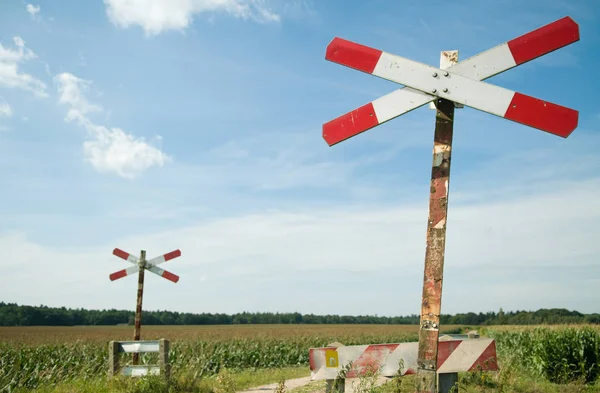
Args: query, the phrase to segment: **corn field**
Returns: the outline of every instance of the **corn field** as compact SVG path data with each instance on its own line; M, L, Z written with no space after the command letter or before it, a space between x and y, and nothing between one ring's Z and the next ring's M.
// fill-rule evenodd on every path
M216 374L224 367L230 370L308 366L308 348L323 346L335 341L348 345L417 341L417 326L330 326L322 326L260 326L223 329L217 326L210 328L176 327L146 328L144 339L168 338L171 342L170 361L174 375L188 375L194 379ZM48 386L74 379L94 379L107 374L108 340L129 340L129 330L114 328L75 328L68 334L70 328L35 328L29 331L25 328L0 328L0 392L11 392L18 388L32 389L42 385ZM600 346L600 330L588 327L567 327L555 329L486 329L483 333L496 339L500 364L506 359L516 359L520 366L540 375L553 382L562 383L582 379L589 383L599 378ZM143 364L156 364L156 354L145 354L140 357ZM443 332L454 333L461 329L448 326ZM122 354L121 365L130 362L130 358Z
M526 369L554 383L563 384L573 382L594 383L600 376L600 329L589 327L582 327L578 328L564 328L560 329L538 328L521 331L499 330L488 329L485 333L496 339L499 359L511 360L519 367Z
M279 326L268 326L212 327L192 327L188 326L166 327L145 327L143 339L165 338L171 341L169 359L173 374L184 374L194 378L217 374L222 367L231 370L259 368L278 368L290 366L308 366L308 348L323 346L335 341L340 341L347 345L354 345L378 342L403 342L417 340L417 326L359 326L355 325ZM73 328L37 327L33 328L1 328L0 335L0 392L10 392L17 388L31 389L43 385L55 384L72 379L94 378L107 373L108 340L130 340L131 329L126 327L77 327ZM140 359L144 364L156 364L157 354L143 354ZM127 364L131 359L122 354L121 364Z

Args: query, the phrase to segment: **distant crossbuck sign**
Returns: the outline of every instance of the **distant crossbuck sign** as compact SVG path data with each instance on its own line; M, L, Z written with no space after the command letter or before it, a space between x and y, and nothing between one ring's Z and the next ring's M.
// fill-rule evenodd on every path
M181 256L181 250L176 250L144 262L143 268L157 275L175 283L179 281L179 276L172 273L157 266L170 260ZM110 274L109 278L112 281L122 278L139 271L140 267L139 258L122 250L115 248L113 251L113 255L123 259L135 265L125 269Z

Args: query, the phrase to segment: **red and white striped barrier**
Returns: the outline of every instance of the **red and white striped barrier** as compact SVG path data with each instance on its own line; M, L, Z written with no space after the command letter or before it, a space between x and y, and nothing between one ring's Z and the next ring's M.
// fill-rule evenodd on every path
M579 27L571 18L565 17L458 63L444 70L420 63L376 49L336 37L327 47L326 59L333 62L407 86L396 90L323 125L323 138L331 146L428 103L438 98L443 98L563 137L568 137L578 124L578 111L492 85L481 81L563 47L579 40Z
M381 376L390 377L398 374L402 375L415 374L417 369L418 341L409 343L368 345L315 348L309 349L309 356L311 375L311 380L330 380L335 379L339 372L352 361L352 369L346 373L346 378L354 378L362 376L370 370L379 371ZM477 370L494 371L498 370L495 340L487 338L439 341L437 370L439 374L448 373L465 372Z

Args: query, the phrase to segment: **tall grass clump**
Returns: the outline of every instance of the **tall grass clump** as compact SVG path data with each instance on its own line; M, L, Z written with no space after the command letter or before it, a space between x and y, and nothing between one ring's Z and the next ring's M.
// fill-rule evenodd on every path
M510 359L515 365L529 370L553 383L562 384L573 382L582 382L590 385L600 378L600 331L589 327L572 328L568 327L560 329L537 328L525 331L505 331L489 329L486 334L496 339L499 359Z
M76 349L67 345L48 345L32 347L13 347L9 345L0 343L0 392L10 392L16 388L33 389L42 385L51 385L79 378L93 378L107 371L107 355L108 351L96 345L79 345Z

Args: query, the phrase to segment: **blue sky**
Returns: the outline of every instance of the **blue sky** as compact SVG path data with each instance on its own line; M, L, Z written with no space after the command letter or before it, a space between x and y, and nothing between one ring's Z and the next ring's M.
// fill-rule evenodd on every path
M143 308L196 312L278 311L350 314L401 315L419 313L435 114L425 106L331 148L321 139L321 124L398 88L395 84L325 61L325 46L337 36L437 66L441 50L459 49L461 60L568 15L580 25L581 41L492 78L488 82L579 110L579 127L567 140L465 107L456 112L442 309L444 313L560 307L598 313L600 274L599 220L600 166L598 156L600 111L594 97L600 38L600 4L590 0L421 2L326 0L193 0L13 1L0 2L0 176L3 180L0 231L1 262L0 301L70 307L135 309L135 275L110 283L107 275L129 265L111 254L115 246L136 254L144 248L151 257L179 248L183 256L162 266L182 277L177 285L148 274Z

